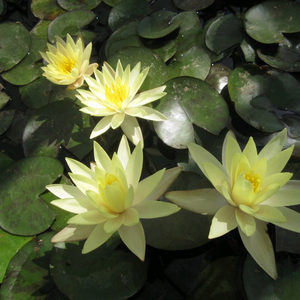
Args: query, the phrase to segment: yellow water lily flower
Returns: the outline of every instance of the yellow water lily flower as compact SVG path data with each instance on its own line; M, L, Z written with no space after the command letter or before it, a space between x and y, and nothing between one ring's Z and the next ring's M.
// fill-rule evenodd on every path
M223 235L237 227L245 247L255 260L272 278L277 279L277 274L273 248L267 231L266 222L270 222L283 228L300 233L300 214L283 206L288 206L300 204L300 180L290 180L292 173L281 172L292 154L293 146L281 152L287 137L287 132L285 128L275 137L258 153L252 136L242 152L233 133L229 132L224 140L222 155L222 164L213 156L201 146L194 144L187 144L193 158L203 173L212 183L215 189L206 189L172 192L166 194L166 198L185 209L198 213L214 215L209 234L209 238L215 238Z
M83 75L92 75L95 68L99 67L97 63L89 64L92 48L92 43L89 43L85 49L82 38L77 38L76 45L71 36L67 33L67 41L65 42L58 36L56 36L56 47L47 43L48 49L47 53L40 52L41 55L48 64L42 68L45 73L42 74L50 81L59 85L68 85L67 89L70 90L76 89L82 86L84 79Z
M101 71L95 70L94 74L96 79L86 76L85 79L89 87L90 91L82 90L78 90L79 93L78 98L86 107L79 109L83 112L95 116L103 117L98 123L93 130L90 137L93 138L107 131L110 127L115 129L121 126L121 128L125 134L135 145L139 142L143 145L143 137L142 132L136 117L156 121L163 121L167 119L165 116L156 110L145 105L162 97L167 93L164 93L165 86L163 86L146 91L137 94L149 71L149 67L145 69L141 72L141 63L137 63L132 70L128 64L124 71L122 65L119 59L115 72L109 64L105 62Z
M101 146L94 141L94 153L95 163L91 163L91 169L76 160L67 158L68 165L72 171L69 175L76 186L57 184L48 185L47 189L60 198L50 203L77 215L68 220L68 226L54 236L51 241L55 243L60 242L70 242L86 239L82 252L87 253L102 245L117 231L125 244L135 255L144 261L145 251L145 240L144 231L139 218L147 219L163 217L177 212L180 208L176 205L156 200L164 193L181 172L181 168L163 169L139 182L143 163L143 156L140 142L131 154L126 137L123 135L117 153L110 159Z

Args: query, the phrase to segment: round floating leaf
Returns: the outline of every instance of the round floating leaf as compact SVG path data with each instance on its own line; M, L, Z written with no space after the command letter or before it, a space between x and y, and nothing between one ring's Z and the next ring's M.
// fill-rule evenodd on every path
M137 28L138 34L142 37L151 39L160 38L165 36L169 34L179 27L182 21L180 18L175 18L176 13L169 11L162 10L164 11L157 11L146 17L142 19Z
M295 2L289 1L266 1L250 8L245 15L244 20L244 25L247 32L252 38L262 43L266 43L267 44L284 42L285 38L284 39L283 33L292 33L300 31L300 22L299 18L300 12L300 4Z
M143 91L147 90L161 86L167 79L167 68L162 58L150 50L145 48L133 47L129 47L120 50L108 59L108 63L115 69L118 61L120 59L122 63L123 69L130 63L131 69L139 62L141 62L141 69L151 66L147 76L143 84L139 90Z
M65 11L58 6L56 0L32 0L31 7L32 12L34 16L40 19L54 20L57 17L65 13Z
M35 27L34 26L30 32L31 37L34 39L42 39L47 40L48 38L48 28L51 22L50 20L42 20L38 22Z
M45 106L34 112L32 116L29 120L24 130L23 137L23 145L25 156L43 155L56 157L59 148L62 143L74 154L81 159L92 150L92 141L89 137L94 126L94 122L89 115L81 113L78 106L70 101L57 101Z
M22 235L34 235L44 231L49 228L55 218L54 214L43 201L37 196L45 190L45 186L52 183L62 173L63 169L60 162L50 157L30 157L16 162L10 165L0 173L0 202L1 206L0 215L0 226L5 230L13 234Z
M170 250L185 250L194 248L206 244L208 241L208 236L211 220L206 216L201 215L182 209L175 214L165 217L154 219L141 219L144 228L147 244L159 249ZM188 190L211 187L210 181L194 173L183 172L170 187L169 191L180 190ZM168 202L165 198L164 201Z
M0 172L2 172L2 170L3 170L8 166L14 162L14 160L10 158L10 157L5 154L1 152L0 153Z
M230 48L243 41L243 24L242 20L237 18L234 15L230 14L228 15L222 16L211 23L208 28L205 35L205 41L206 45L209 49L217 54L219 54Z
M41 60L41 57L39 51L43 51L46 45L46 41L42 39L32 39L32 43L30 49L30 51L23 61L16 66L12 69L7 72L3 73L2 76L5 80L13 84L18 85L25 85L33 81L40 76L43 72L40 67L42 65L34 63Z
M262 68L255 65L244 65L233 70L230 75L228 85L230 96L235 105L235 109L242 119L254 127L262 131L271 132L282 130L283 126L279 120L285 114L293 113L293 111L300 111L300 105L299 101L300 93L300 84L293 76L287 73L274 69L268 67Z
M12 122L9 128L6 133L6 136L17 145L17 144L21 144L22 141L23 131L29 117L27 116L31 113L25 113L18 110L17 110L14 115Z
M141 46L141 43L139 37L137 33L137 29L138 21L136 20L122 26L115 31L109 38L106 43L105 49L105 53L107 57L111 56L120 50L120 49L132 46L136 46L137 47Z
M113 7L118 4L124 1L125 0L103 0L104 3L112 7Z
M10 234L0 228L0 245L1 249L0 254L0 283L2 283L7 267L12 257L28 242L33 238L31 237L24 237L13 235Z
M20 23L4 23L0 25L0 38L1 42L0 53L0 59L1 71L5 70L6 71L10 69L19 63L25 56L29 50L31 42L31 38L26 28Z
M57 35L63 38L68 34L76 36L81 32L80 29L89 24L95 18L95 14L93 12L84 10L78 10L76 11L68 12L58 17L49 25L48 32L48 38L51 43L55 43L55 36Z
M29 299L28 297L35 299L46 299L48 293L51 293L51 291L54 286L53 282L49 274L49 258L52 247L50 240L54 233L45 233L37 237L22 247L19 251L12 259L8 267L5 278L1 287L0 296L2 299L11 300L18 300Z
M244 289L248 300L265 300L269 299L288 300L295 300L299 299L300 289L299 280L300 282L300 264L299 259L295 260L288 257L276 261L278 275L278 279L274 280L263 271L257 264L252 257L248 254L244 263L243 274L242 278L244 283Z
M176 40L172 40L163 46L159 48L152 49L152 51L159 55L163 60L165 62L166 62L172 57L173 57L176 52L177 48L177 44Z
M180 149L187 148L187 142L194 142L194 133L193 124L194 124L214 134L218 134L225 126L227 122L229 114L227 105L222 96L207 83L198 79L189 77L174 78L166 83L166 89L167 95L162 98L156 109L163 113L169 120L162 122L154 122L154 128L160 138L168 145L174 148Z
M194 44L191 48L184 52L177 52L174 58L168 66L168 78L169 80L176 77L187 76L194 77L199 79L204 80L208 74L211 66L211 62L209 56L205 50Z
M4 111L0 111L0 121L1 119L0 128L0 135L2 135L9 127L12 121L15 114L15 110L6 110Z
M145 0L126 0L119 3L115 6L112 9L109 16L108 23L113 32L114 31L119 27L119 26L127 21L138 18L143 17L149 14L151 11L149 3Z
M83 0L79 1L75 0L57 0L58 4L64 9L68 11L79 10L91 10L97 7L101 2L101 0Z
M231 70L226 66L222 64L214 64L211 68L209 73L205 81L210 84L210 85L220 93L221 93L222 89L228 84L228 79L231 72Z
M120 239L118 236L113 236L110 240L100 247L93 251L87 254L81 254L83 242L78 245L74 243L62 244L58 244L53 248L51 258L51 274L56 284L63 293L73 300L80 300L84 299L95 300L116 300L127 299L141 289L145 283L146 279L145 268L145 263L141 262L135 255L130 252L125 252L118 250L114 250L119 243Z
M6 104L9 100L11 98L5 93L0 91L0 109L2 109Z
M182 10L201 10L211 5L215 0L173 0L173 1L176 6L177 7Z

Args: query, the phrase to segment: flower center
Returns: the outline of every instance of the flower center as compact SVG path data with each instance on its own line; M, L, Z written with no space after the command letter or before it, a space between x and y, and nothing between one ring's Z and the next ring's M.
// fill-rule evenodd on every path
M107 101L108 101L115 104L120 110L122 106L122 102L126 99L127 95L127 89L126 84L124 84L121 82L117 83L112 83L110 86L106 85L105 89L105 93Z
M258 174L253 175L251 172L247 172L244 176L248 181L250 181L253 187L254 193L256 193L260 190L261 182L261 176Z
M67 74L71 73L72 69L74 68L75 62L75 61L71 59L71 58L67 56L67 57L64 56L62 60L58 63L57 62L58 69L59 67L59 72L63 74Z

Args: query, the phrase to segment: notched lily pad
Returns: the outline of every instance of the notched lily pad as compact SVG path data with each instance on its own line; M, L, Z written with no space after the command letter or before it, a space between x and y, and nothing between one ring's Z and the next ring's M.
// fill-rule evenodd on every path
M30 48L31 38L28 31L22 24L17 22L18 23L4 23L0 24L0 60L1 70L7 71L19 63L26 55Z
M15 114L15 110L6 110L4 111L0 111L0 121L1 119L0 128L0 135L2 135L9 127L12 121Z
M174 148L181 149L187 148L187 142L194 142L195 139L193 125L194 124L214 134L218 134L226 125L229 114L227 105L222 96L207 83L198 79L189 77L173 78L166 83L166 89L167 95L162 98L156 109L165 115L169 119L163 122L154 122L154 126L155 130L164 143Z
M0 92L0 109L2 109L6 104L9 100L10 98L7 94L1 91ZM0 87L1 89L1 85Z
M300 12L300 4L295 2L289 1L266 1L250 8L246 13L244 19L244 25L247 32L252 38L262 43L268 44L284 42L285 39L282 33L292 33L300 31L300 22L299 18Z
M201 10L211 5L215 0L173 0L175 6L182 10Z
M47 20L53 20L57 17L65 13L65 11L58 5L56 0L32 0L31 5L31 9L34 16L42 20L46 19Z
M48 28L51 23L51 21L49 20L41 20L34 26L30 32L31 37L35 39L42 39L47 40L48 38Z
M228 79L231 72L231 70L226 66L222 64L214 64L211 68L207 77L205 81L208 83L215 89L216 89L220 94L222 90L228 83Z
M100 4L102 0L83 0L79 1L69 0L57 0L58 4L64 9L68 11L79 10L91 10L95 8Z
M144 38L154 39L163 37L169 34L179 27L182 21L180 18L176 18L176 13L169 11L157 11L148 16L141 20L137 28L139 35Z
M29 157L16 162L10 165L0 173L0 202L1 206L0 215L0 226L5 230L13 234L22 235L34 235L44 231L49 228L55 218L54 214L43 201L39 199L38 195L45 191L45 186L52 183L63 171L61 163L53 158L47 157Z

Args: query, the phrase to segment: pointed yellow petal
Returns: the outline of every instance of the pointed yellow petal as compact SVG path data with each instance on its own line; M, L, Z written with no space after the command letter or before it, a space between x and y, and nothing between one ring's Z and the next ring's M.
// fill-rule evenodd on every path
M114 182L110 185L106 185L104 192L105 196L104 200L108 209L110 209L112 212L119 213L123 212L125 208L125 198L126 196L123 190L118 182Z
M129 139L133 144L137 145L139 141L140 142L141 142L142 149L144 146L143 137L141 129L135 117L132 117L128 115L126 115L121 127L124 133Z
M121 226L118 231L121 238L130 251L134 253L140 260L144 261L145 255L145 245L146 247L144 231L142 226L140 222L133 226Z
M122 123L125 117L125 113L118 113L114 114L111 121L111 125L112 129L115 129L119 127Z
M224 167L228 174L229 174L232 163L235 153L237 153L241 154L241 150L239 145L236 140L234 133L231 131L229 131L226 136L223 144L222 153L222 162Z
M88 211L87 208L84 207L80 205L78 201L72 198L72 199L53 200L53 201L50 202L51 204L56 206L64 210L74 213L78 214L83 213Z
M124 170L126 169L129 159L131 155L131 153L127 139L125 135L123 135L120 142L117 153L117 155L119 158L123 166Z
M290 179L293 175L294 174L286 172L284 173L277 173L269 176L263 180L262 185L262 189L269 186L270 185L274 184L274 183L279 185L281 187L285 185ZM300 189L300 184L299 187Z
M218 211L215 215L212 221L208 238L210 239L218 237L223 235L234 229L238 226L235 215L235 207L234 207L230 205L226 205L221 208Z
M300 233L300 214L297 212L291 209L284 207L279 207L278 210L280 210L282 214L286 217L286 222L271 222L274 224L285 229Z
M239 227L239 232L245 247L250 254L253 258L264 271L275 280L277 279L277 273L275 260L273 248L272 243L267 232L267 228L265 223L257 220L256 223L256 230L254 234L250 236L246 236Z
M259 205L259 209L253 216L258 219L267 222L272 222L270 223L279 222L286 222L286 218L279 209L276 208L271 206L265 205Z
M104 231L107 233L113 233L117 231L122 225L125 217L123 213L118 216L118 217L110 219L107 220L104 225Z
M98 192L98 189L95 181L89 178L82 175L74 174L73 173L69 173L69 175L74 183L79 188L81 192L86 193L87 190L91 190L95 192Z
M129 208L123 213L125 218L124 219L124 223L123 221L124 226L132 226L136 225L139 221L139 215L136 209L134 208Z
M72 172L72 173L82 175L91 179L95 179L95 175L94 174L88 167L81 163L76 160L70 158L66 158L66 161L69 167Z
M257 151L256 145L252 137L250 137L247 144L246 145L242 153L246 156L250 164L251 165L255 164L258 160Z
M252 206L254 202L256 195L254 191L253 187L250 181L245 178L243 174L240 174L236 180L233 187L232 192L232 198L237 205L244 204L250 206Z
M111 161L105 150L101 147L98 143L94 142L94 155L95 161L98 167L107 172L110 172L111 168Z
M92 139L100 135L105 132L111 127L111 123L112 115L108 116L106 116L101 119L94 128L90 136L91 140Z
M68 224L81 225L94 225L105 222L107 219L107 218L100 214L98 210L93 210L75 216L71 218L68 220Z
M132 206L134 199L134 190L132 186L130 184L130 186L127 191L125 202L125 207L126 211L128 209Z
M246 236L249 236L253 235L256 230L256 223L253 217L237 208L235 211L235 213L236 219L240 229L243 231Z
M299 189L284 189L282 188L269 198L262 203L265 205L269 205L275 207L289 206L294 205L299 205L300 203L300 188L298 185Z

